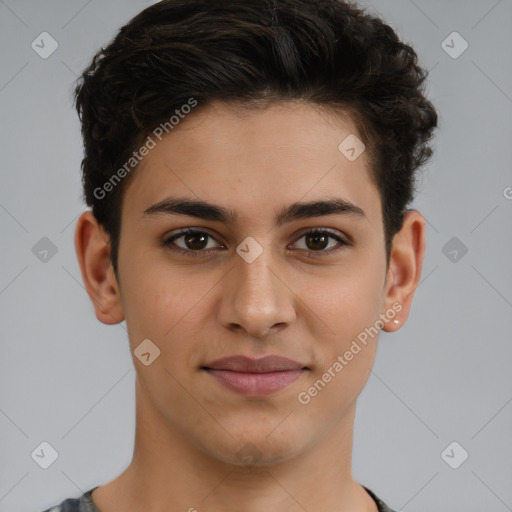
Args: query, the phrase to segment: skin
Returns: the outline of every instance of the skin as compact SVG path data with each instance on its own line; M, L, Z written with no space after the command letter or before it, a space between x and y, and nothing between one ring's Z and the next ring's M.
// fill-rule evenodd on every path
M136 438L132 462L119 477L95 490L92 498L101 512L190 510L205 511L377 511L377 506L351 474L352 437L356 400L368 378L376 354L377 335L306 405L299 403L298 394L309 389L364 330L399 303L401 310L382 327L392 333L405 323L421 273L425 247L425 220L418 211L407 211L401 231L394 237L390 263L386 268L383 223L379 193L370 176L366 152L351 162L337 148L346 135L359 133L349 117L327 113L306 102L286 102L239 114L229 105L215 102L189 115L146 156L124 192L117 278L110 263L108 237L89 210L81 215L76 228L75 243L83 280L99 320L108 325L126 320L132 352L147 337L162 351L149 367L133 356L136 373ZM286 388L265 397L248 398L226 389L200 367L220 357L241 354L256 357L275 353L298 361L310 369ZM170 196L204 200L237 211L237 221L231 224L172 214L143 215L146 209ZM290 203L342 198L362 208L365 218L345 213L296 220L275 227L274 215ZM207 243L187 245L185 236L166 247L161 241L185 227L197 228L210 235ZM310 228L321 228L352 239L352 244L344 247L331 237L321 247L304 236ZM235 248L250 235L264 250L251 264L241 258ZM203 250L199 256L172 252L171 247L192 251ZM243 462L237 454L243 448L254 456Z

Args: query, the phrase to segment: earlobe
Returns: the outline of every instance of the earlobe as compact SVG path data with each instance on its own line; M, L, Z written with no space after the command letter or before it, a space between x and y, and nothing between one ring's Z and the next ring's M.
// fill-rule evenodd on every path
M119 323L125 319L121 304L118 283L111 264L109 237L89 209L79 217L75 232L75 247L84 285L95 309L96 316L100 322L110 325Z
M414 294L420 281L425 251L425 218L416 210L405 211L402 227L393 240L387 281L384 294L384 308L382 312L389 320L385 322L383 329L388 332L393 332L399 329L408 318Z

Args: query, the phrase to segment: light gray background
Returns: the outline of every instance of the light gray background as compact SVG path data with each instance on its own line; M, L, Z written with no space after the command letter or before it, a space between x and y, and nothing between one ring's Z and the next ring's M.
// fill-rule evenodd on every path
M382 334L374 371L360 399L355 428L354 475L397 510L449 512L512 511L512 269L512 137L512 0L477 0L377 0L360 2L383 16L418 53L422 64L431 70L427 92L441 114L436 155L424 172L420 194L414 204L428 219L428 245L423 275L408 323L396 334ZM0 511L37 512L114 478L130 463L134 431L134 373L124 324L109 327L98 322L82 285L73 245L74 222L83 209L79 170L82 153L78 119L71 105L71 84L101 45L105 45L122 25L151 1L138 1L1 0L0 9L1 190L0 195L1 248L0 285L1 331L0 380ZM47 470L39 468L30 454L44 440L55 448L60 456ZM42 59L30 46L42 31L48 31L60 46L48 59ZM470 456L458 469L452 469L440 455L452 441L457 441ZM470 44L456 60L448 55L441 43L455 30ZM31 250L42 237L47 237L57 246L57 254L42 263ZM469 249L453 263L441 250L455 236ZM461 455L460 447L449 453L453 464Z

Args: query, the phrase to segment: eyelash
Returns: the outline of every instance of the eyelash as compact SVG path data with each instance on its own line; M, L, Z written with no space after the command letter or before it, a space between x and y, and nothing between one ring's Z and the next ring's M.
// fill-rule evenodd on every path
M187 250L179 247L171 247L172 242L187 235L194 235L201 234L213 239L215 237L204 231L188 228L162 240L162 245L175 252L189 256L203 256L213 250L212 249L195 251L191 250ZM342 238L338 235L328 230L322 229L313 229L302 234L296 241L297 241L308 235L325 235L336 240L341 245L337 248L333 249L313 251L314 250L298 249L301 251L306 251L306 256L313 258L326 256L335 253L343 249L344 246L351 246L350 242Z

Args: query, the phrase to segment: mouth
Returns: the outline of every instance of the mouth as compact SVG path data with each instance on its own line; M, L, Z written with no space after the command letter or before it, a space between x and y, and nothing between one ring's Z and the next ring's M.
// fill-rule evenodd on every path
M200 367L218 382L230 390L242 395L255 397L268 395L279 391L289 386L310 369L297 361L275 355L271 355L256 359L245 356L234 356L220 359Z

